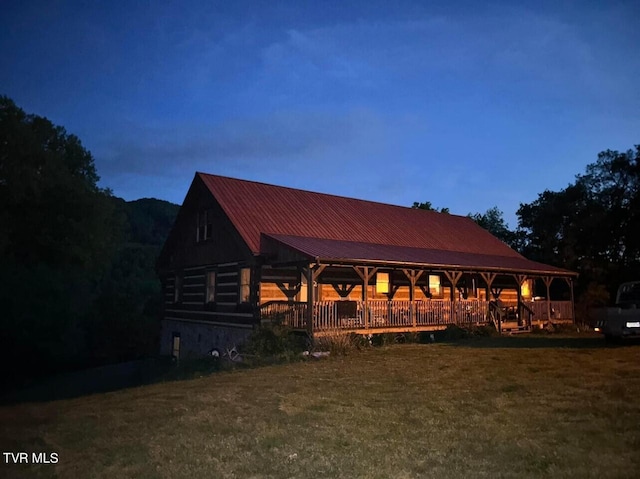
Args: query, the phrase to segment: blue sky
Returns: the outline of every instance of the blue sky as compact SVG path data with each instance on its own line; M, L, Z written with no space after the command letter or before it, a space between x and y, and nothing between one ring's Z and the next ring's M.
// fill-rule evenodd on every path
M371 0L358 2L156 1L135 2L93 1L4 2L0 23L0 91L28 112L45 116L79 137L95 158L102 185L128 200L152 196L181 204L195 170L401 205L425 200L458 214L483 212L495 204L514 228L519 204L531 202L545 189L562 189L605 149L625 150L640 142L640 4L636 2L376 2Z

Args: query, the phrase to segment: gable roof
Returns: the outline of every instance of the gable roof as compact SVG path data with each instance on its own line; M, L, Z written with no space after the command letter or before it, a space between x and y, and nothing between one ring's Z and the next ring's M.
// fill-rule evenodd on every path
M529 261L467 217L313 192L202 173L196 173L227 215L251 251L256 255L261 253L261 235L266 235L294 250L313 258L338 259L357 259L435 265L461 266L561 274L574 274L566 270Z

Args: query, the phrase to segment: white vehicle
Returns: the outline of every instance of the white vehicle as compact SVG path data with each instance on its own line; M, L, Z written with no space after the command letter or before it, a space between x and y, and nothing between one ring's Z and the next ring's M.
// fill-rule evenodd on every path
M592 311L592 317L595 331L600 332L604 335L606 339L616 339L635 336L640 336L640 281L634 281L621 284L617 291L615 307L600 308Z

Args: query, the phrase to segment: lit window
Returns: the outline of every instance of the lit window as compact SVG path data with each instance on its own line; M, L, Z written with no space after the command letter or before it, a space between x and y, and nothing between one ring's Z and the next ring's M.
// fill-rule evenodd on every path
M239 302L244 303L248 303L250 300L250 268L243 268L240 270L239 297Z
M384 273L380 272L376 274L376 293L389 293L389 273Z
M206 273L206 288L205 303L211 303L215 302L215 290L216 276L215 271L210 271Z
M308 299L308 286L307 279L305 275L301 275L301 281L299 295L299 301L302 302L306 302Z
M429 292L434 296L440 296L441 294L441 287L440 276L438 275L429 275Z

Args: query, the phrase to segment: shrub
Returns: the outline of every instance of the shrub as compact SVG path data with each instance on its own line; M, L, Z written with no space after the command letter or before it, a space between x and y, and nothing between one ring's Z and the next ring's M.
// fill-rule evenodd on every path
M453 341L463 339L469 337L469 332L465 329L459 326L454 324L449 324L443 333L443 339L449 341Z
M244 353L250 354L262 357L291 357L295 355L299 355L306 347L307 337L295 332L289 328L281 325L275 324L276 325L262 326L254 331L242 348Z
M486 337L499 336L498 332L495 328L493 324L486 324L488 325L476 326L472 326L469 330L470 334L477 337Z
M314 342L313 349L317 351L328 351L334 355L345 355L353 351L369 346L369 338L365 336L359 335L353 333L347 334L338 331L325 333L321 336L315 338Z

